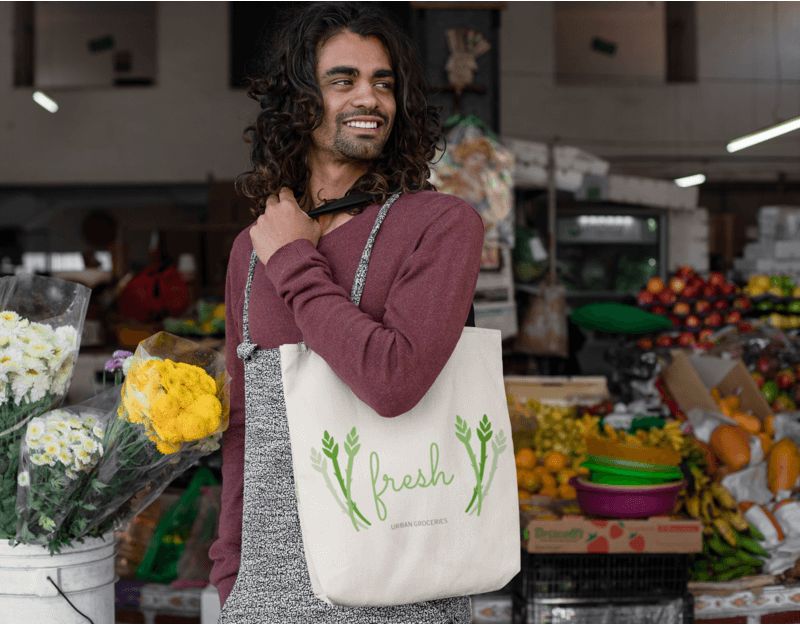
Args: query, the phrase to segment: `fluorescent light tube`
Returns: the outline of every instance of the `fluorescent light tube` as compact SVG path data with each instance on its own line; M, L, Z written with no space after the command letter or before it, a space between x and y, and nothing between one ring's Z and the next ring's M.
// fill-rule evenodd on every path
M681 187L689 187L698 185L702 184L706 181L706 177L702 174L695 175L679 178L674 180L675 184Z
M58 108L59 108L56 102L46 95L39 91L33 92L33 100L41 106L50 112L53 113L57 112Z
M731 153L751 146L768 140L800 128L800 117L798 117L757 132L737 139L727 144L727 151Z

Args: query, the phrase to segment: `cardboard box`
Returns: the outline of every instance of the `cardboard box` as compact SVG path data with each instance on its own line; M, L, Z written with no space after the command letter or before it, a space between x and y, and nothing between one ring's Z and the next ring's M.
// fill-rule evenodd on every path
M592 519L581 516L566 516L557 520L531 518L523 512L520 516L521 522L521 546L530 553L697 553L702 550L702 522L695 519L672 519L668 516L643 519Z
M667 388L685 414L694 408L719 412L719 407L710 394L710 390L716 386L722 396L729 396L741 389L740 402L742 410L749 412L763 421L774 412L766 400L741 359L728 359L706 356L687 356L683 351L673 351L673 362L661 373Z
M504 376L506 394L512 396L523 405L532 398L544 404L560 406L595 405L608 399L609 395L607 384L607 379L603 376L565 377ZM512 432L535 429L539 426L535 416L512 409L510 413Z
M569 406L582 405L595 405L609 399L609 394L606 376L547 377L527 376L504 376L506 393L514 397L522 403L530 399L535 399L543 403L557 405Z

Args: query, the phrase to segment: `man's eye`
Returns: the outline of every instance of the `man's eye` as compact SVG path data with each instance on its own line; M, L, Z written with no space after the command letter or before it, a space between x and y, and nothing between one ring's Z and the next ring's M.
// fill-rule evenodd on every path
M339 79L333 82L333 84L337 84L338 85L340 84L345 85L352 84L352 81L349 79Z
M376 86L382 87L388 89L393 89L393 83L387 82L381 82L376 84L378 85Z

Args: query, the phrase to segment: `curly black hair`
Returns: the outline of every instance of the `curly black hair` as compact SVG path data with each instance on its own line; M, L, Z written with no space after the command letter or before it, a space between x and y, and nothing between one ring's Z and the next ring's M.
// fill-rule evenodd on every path
M258 101L261 109L255 122L244 130L244 140L251 145L251 170L240 175L236 181L236 189L243 196L254 200L253 214L257 216L263 213L267 198L285 187L290 188L302 206L309 210L314 205L307 188L310 177L306 156L312 143L312 132L322 124L324 109L323 98L316 80L316 69L319 50L332 36L348 31L363 37L375 37L384 45L390 60L395 77L396 114L393 128L380 156L371 163L370 170L357 180L346 195L365 192L371 195L374 203L381 203L395 190L415 191L434 188L428 181L430 174L429 166L443 140L442 120L438 108L427 103L428 86L414 45L389 15L367 3L345 2L308 3L287 15L274 36L266 38L255 71L256 77L248 78L248 97Z

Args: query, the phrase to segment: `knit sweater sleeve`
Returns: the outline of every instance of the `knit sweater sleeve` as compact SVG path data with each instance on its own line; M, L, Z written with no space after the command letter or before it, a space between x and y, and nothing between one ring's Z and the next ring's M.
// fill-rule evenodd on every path
M309 240L299 240L280 248L265 265L267 275L291 311L307 345L322 357L357 396L382 416L395 417L413 408L433 384L455 348L468 315L478 277L483 237L482 219L471 205L453 196L436 194L435 202L443 202L422 227L402 235L415 237L414 246L394 276L375 275L370 267L366 280L392 280L382 321L378 322L355 306L344 289L333 282L327 261ZM390 240L383 240L382 246L396 244Z

